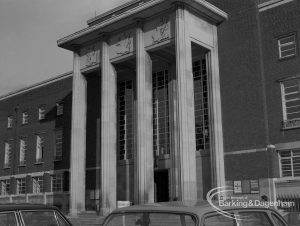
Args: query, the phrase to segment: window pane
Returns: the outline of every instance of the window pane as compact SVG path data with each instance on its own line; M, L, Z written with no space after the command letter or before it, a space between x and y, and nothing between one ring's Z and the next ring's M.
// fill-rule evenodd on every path
M0 226L15 226L19 225L17 223L16 216L14 212L9 212L11 213L0 213Z
M130 226L134 225L147 226L195 226L195 221L193 217L189 215L183 214L160 213L129 213L131 214L117 215L113 215L105 226Z
M235 224L235 220L231 218L223 216L224 215L216 215L214 216L210 216L205 218L204 221L204 225L207 226L217 226L221 225L228 226L234 226Z
M40 225L47 226L58 226L58 222L56 220L54 213L54 211L22 211L21 214L25 224L25 226L42 226Z
M239 219L239 226L272 226L272 225L269 218L267 214L263 212L239 212L238 214L241 219L240 221Z

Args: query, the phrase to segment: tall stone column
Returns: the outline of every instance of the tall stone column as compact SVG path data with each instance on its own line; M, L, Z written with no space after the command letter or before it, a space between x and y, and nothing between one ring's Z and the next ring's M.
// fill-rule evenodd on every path
M109 55L109 47L107 41L102 41L101 46L101 115L101 205L101 211L102 215L105 215L113 210L116 206L117 172L117 163L116 165L117 157L116 155L117 151L117 102L116 98L117 92L117 87L116 72L113 66L110 62Z
M137 109L136 120L136 141L135 160L134 164L135 168L135 204L148 203L154 202L154 179L153 156L153 127L152 123L153 118L152 111L152 62L149 54L145 51L144 44L144 35L141 23L138 23L138 26L136 30L136 59L137 71L136 78L137 86L136 105Z
M225 177L224 154L223 139L222 118L221 111L222 113L221 105L220 82L219 71L218 50L217 27L213 27L214 37L214 47L206 56L208 64L208 71L210 80L211 92L211 106L212 130L211 153L212 159L211 157L212 165L212 187L218 187L225 186Z
M174 150L177 152L178 176L178 180L179 200L197 200L196 168L196 155L195 132L194 98L193 76L192 71L192 61L191 42L189 36L187 22L188 24L187 15L188 13L185 9L184 5L178 4L176 8L175 35L176 55L176 61L177 99L176 109L177 127L177 145L178 150Z
M85 211L85 176L86 168L85 170L86 158L86 117L87 101L86 97L87 89L86 81L85 77L81 74L80 69L80 60L79 49L74 50L73 78L72 99L72 111L71 134L71 148L70 171L70 214L74 216L83 211Z

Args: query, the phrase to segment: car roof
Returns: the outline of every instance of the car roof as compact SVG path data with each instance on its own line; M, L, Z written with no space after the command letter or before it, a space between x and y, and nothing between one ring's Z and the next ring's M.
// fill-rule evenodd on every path
M58 210L58 208L54 206L38 204L0 204L0 211L8 211L25 210Z
M135 205L127 207L115 209L112 213L112 214L117 213L132 212L151 211L181 212L185 212L192 213L196 215L201 216L207 213L216 211L216 209L210 205L208 201L200 200L202 201L179 201L169 202L155 203L139 205ZM254 210L266 210L269 208L261 207L250 207L246 208L240 207L220 207L217 202L214 202L215 205L222 210L247 210L251 209ZM268 209L272 209L274 208L270 208Z

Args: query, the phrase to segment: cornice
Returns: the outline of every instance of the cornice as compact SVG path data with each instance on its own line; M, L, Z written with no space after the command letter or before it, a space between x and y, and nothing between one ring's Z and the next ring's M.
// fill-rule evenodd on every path
M126 18L129 23L133 23L135 18L134 15L146 10L152 8L161 4L166 3L165 8L170 7L175 3L188 5L193 8L198 10L201 13L205 14L218 24L227 19L227 14L213 5L203 0L152 0L143 2L143 1L135 7L129 9L115 16L113 15L114 9L109 13L103 15L106 16L112 15L107 19L72 34L62 38L57 41L58 46L67 49L71 50L70 45L77 41L81 38L86 37L91 34L97 32L102 29L107 28L107 26L114 24L118 24L118 22L124 22ZM132 21L128 19L132 16ZM138 1L133 1L133 3L140 2ZM110 32L105 30L102 32ZM118 10L122 10L119 8L117 8Z

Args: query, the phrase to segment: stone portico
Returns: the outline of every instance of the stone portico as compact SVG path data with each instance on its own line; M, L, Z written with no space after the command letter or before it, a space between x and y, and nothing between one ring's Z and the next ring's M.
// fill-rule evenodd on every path
M164 200L192 200L205 198L203 194L210 188L225 185L220 89L219 75L217 26L228 18L225 13L207 2L198 0L177 1L173 0L134 0L88 21L88 27L59 40L57 45L74 52L71 147L70 190L70 213L74 215L86 210L86 200L97 195L101 213L106 214L116 207L118 201L129 201L135 204L148 203ZM94 106L88 106L87 94L89 86L87 81L92 77L99 78L100 84L98 95L93 96L102 108L100 121L91 122L97 126L95 155L99 164L94 166L95 176L95 190L87 195L86 167L87 127L87 109ZM197 111L198 102L207 110ZM200 100L197 95L199 88L203 89ZM205 117L199 114L200 111L205 113ZM201 81L196 79L201 77Z

